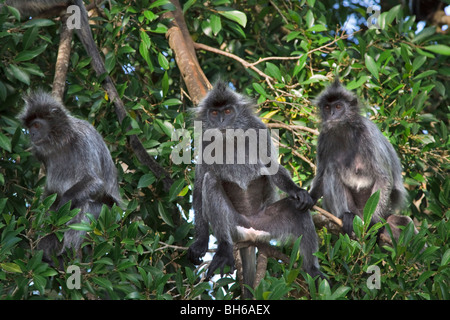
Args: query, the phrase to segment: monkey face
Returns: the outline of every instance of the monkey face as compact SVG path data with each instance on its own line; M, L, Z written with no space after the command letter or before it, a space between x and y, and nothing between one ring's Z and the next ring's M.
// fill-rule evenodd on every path
M232 106L223 106L225 107L217 108L210 108L208 111L208 119L211 124L215 127L219 129L223 129L230 128L233 124L235 121L236 115L236 111L234 107Z
M29 131L32 143L35 145L39 145L45 143L46 139L49 136L50 132L49 125L47 121L43 119L37 118L32 121L29 126Z
M343 101L338 101L334 102L325 104L322 108L322 117L324 121L337 121L342 119L344 114L346 113L347 106L345 102Z

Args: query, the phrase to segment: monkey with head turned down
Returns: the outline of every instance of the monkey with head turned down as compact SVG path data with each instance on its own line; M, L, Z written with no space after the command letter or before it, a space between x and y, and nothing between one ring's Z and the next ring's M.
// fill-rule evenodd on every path
M46 173L46 180L43 198L55 193L57 197L50 210L57 210L71 200L71 208L78 208L82 210L67 224L78 223L87 219L84 213L90 213L97 218L104 204L110 207L114 204L121 205L121 199L117 179L116 168L109 151L103 139L93 126L86 121L73 117L63 105L49 94L42 91L37 91L25 97L25 106L18 118L29 132L33 153L39 161L43 163ZM84 231L69 229L64 235L62 243L58 241L57 237L53 234L48 235L39 241L37 248L44 251L43 260L52 263L52 256L56 256L60 262L63 254L69 249L78 249L83 241Z

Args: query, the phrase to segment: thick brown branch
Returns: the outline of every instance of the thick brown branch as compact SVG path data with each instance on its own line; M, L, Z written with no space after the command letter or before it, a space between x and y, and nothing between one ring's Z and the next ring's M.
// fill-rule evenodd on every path
M63 101L66 80L68 68L70 60L71 47L71 43L73 36L73 30L69 29L66 24L67 16L63 15L61 22L60 42L58 51L57 60L55 66L55 73L53 82L52 91L53 96L57 97L61 101Z
M175 59L179 68L193 104L197 105L206 94L208 90L212 87L202 70L198 62L194 49L194 45L186 26L182 12L182 10L178 0L171 0L171 3L176 7L176 11L165 13L163 17L171 19L171 24L166 36L169 42L169 45L173 50L175 54Z

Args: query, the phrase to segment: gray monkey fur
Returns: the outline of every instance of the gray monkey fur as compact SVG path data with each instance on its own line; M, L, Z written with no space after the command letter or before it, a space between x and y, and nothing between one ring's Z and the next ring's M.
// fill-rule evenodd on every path
M218 242L218 248L208 269L207 278L211 277L216 269L221 268L222 272L225 265L234 266L233 249L233 242L247 240L266 241L273 238L286 240L303 236L300 245L300 252L303 257L303 269L312 276L320 275L318 260L313 254L318 248L317 235L308 209L312 206L312 200L307 193L293 182L287 170L274 159L277 165L277 173L272 175L262 175L261 170L264 166L259 158L256 164L249 163L247 155L245 164L208 164L204 162L196 164L193 197L193 206L195 217L196 240L188 249L188 258L195 264L201 264L201 257L207 252L210 226ZM203 133L208 129L219 129L225 138L225 129L265 129L264 134L268 134L267 128L254 113L254 104L245 97L233 91L223 82L218 82L197 107L196 120L202 123ZM254 267L255 251L247 248L240 251L244 266ZM277 187L287 193L288 197L278 201ZM267 150L274 150L269 134ZM244 276L248 274L253 277L254 270L243 270ZM209 144L204 142L199 152L204 152ZM213 120L211 114L218 111L217 119ZM252 279L243 280L252 287ZM226 109L231 109L230 114L226 116ZM249 150L248 142L244 149ZM262 138L258 135L258 142Z
M18 116L24 127L30 130L32 150L37 159L44 164L46 173L46 182L42 198L57 193L57 198L50 210L57 210L71 199L71 208L80 208L81 210L68 224L77 223L87 219L84 214L88 212L98 217L104 203L110 207L114 204L121 205L121 200L117 180L116 168L109 151L101 136L92 125L85 121L73 117L64 106L49 94L42 91L38 91L25 97L25 108ZM50 262L53 254L59 258L70 248L78 249L82 243L85 232L70 229L64 233L63 243L59 243L55 235L45 236L38 244L38 249L44 250L44 260ZM38 129L35 128L38 122Z
M373 122L361 115L360 104L357 97L351 92L342 87L337 77L334 82L317 97L315 103L319 108L322 121L317 148L317 170L310 193L315 202L322 196L324 207L337 217L343 219L345 232L351 233L353 217L356 214L363 218L363 209L369 197L376 191L380 189L380 200L372 218L372 223L380 222L380 218L386 219L405 205L406 191L403 185L401 163L393 147ZM403 216L389 221L396 221L401 225L411 221L410 217ZM328 112L326 108L332 108Z

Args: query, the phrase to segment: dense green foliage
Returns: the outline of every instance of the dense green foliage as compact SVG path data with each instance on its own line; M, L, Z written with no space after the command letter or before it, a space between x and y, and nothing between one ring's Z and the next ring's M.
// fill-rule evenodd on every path
M295 249L284 248L292 260L288 266L270 258L266 276L254 293L257 299L450 299L450 257L449 234L450 203L449 150L450 35L438 34L431 25L417 33L417 22L399 6L379 15L379 29L365 29L354 34L343 34L343 26L349 14L365 19L365 7L336 5L337 1L270 1L188 0L182 5L189 31L195 41L237 56L252 64L264 58L273 58L254 65L260 72L245 67L233 57L205 51L196 51L200 65L210 82L220 77L257 101L260 113L271 126L280 129L280 160L301 186L308 187L314 175L314 163L317 135L313 129L318 129L318 118L311 101L336 74L366 102L368 114L399 152L410 200L404 212L419 223L419 236L407 227L398 242L391 247L378 245L374 236L377 226L369 230L355 220L357 240L331 234L325 229L318 230L321 241L318 257L324 273L332 279L332 287L324 280L317 285L293 263L298 259ZM69 289L66 284L71 275L42 263L42 253L35 249L37 239L53 231L60 236L67 229L66 222L78 211L65 208L46 216L55 196L40 200L45 178L39 174L40 164L30 153L28 137L15 117L23 105L21 95L35 88L51 89L59 40L59 24L57 20L36 19L20 22L15 10L2 9L0 16L0 299L195 299L233 299L241 293L238 282L231 275L212 283L202 282L197 269L186 259L184 247L190 246L193 234L191 197L194 174L193 164L173 164L170 153L178 141L170 141L174 129L191 129L189 110L192 106L166 36L169 24L161 15L174 7L167 1L108 1L93 29L94 38L104 54L106 67L115 82L129 115L120 126L110 102L89 64L90 59L75 37L67 79L65 103L73 114L92 123L105 139L118 168L121 193L125 201L125 210L105 208L99 219L75 227L89 231L82 260L66 261L66 266L75 265L81 269L81 289ZM168 171L175 182L169 192L164 192L162 185L145 165L140 164L126 142L129 134L137 134L150 154ZM368 289L368 268L377 265L381 273L380 289ZM275 57L298 57L294 59L280 59Z

